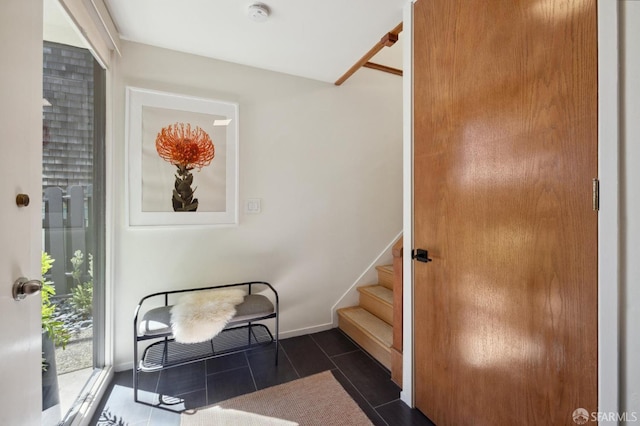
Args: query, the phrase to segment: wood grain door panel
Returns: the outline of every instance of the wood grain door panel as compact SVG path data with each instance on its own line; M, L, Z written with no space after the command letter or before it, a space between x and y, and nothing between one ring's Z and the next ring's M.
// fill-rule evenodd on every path
M477 3L466 0L419 0L414 7L414 238L416 247L428 249L433 262L415 264L415 359L417 407L439 425L573 424L572 413L578 407L597 412L597 213L592 210L591 179L597 177L597 66L595 1L527 0L485 0Z

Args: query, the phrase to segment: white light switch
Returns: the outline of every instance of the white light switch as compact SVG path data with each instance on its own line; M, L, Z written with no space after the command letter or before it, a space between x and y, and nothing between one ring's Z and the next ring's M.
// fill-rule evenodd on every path
M261 212L261 199L248 199L246 200L245 209L245 213L252 214L257 214Z

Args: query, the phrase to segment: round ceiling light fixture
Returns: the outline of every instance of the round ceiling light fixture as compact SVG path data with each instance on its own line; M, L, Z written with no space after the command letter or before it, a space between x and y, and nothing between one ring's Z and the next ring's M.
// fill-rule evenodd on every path
M249 6L248 10L248 14L251 19L256 22L265 22L268 18L270 14L269 7L264 4L260 3L256 3Z

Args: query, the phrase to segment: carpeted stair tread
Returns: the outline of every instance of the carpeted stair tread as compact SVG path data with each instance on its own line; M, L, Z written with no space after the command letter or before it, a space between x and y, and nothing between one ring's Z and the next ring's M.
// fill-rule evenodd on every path
M367 286L359 287L357 291L368 293L389 304L389 305L393 305L393 291L384 286L378 285L373 285L371 286Z
M393 289L394 272L393 265L381 265L376 267L378 278L378 284L379 284L390 289Z
M381 265L376 267L377 270L382 271L393 274L393 265L391 264L388 265Z
M391 326L367 311L359 307L350 307L350 308L339 309L339 313L358 325L362 329L372 336L379 340L381 344L388 348L390 348L393 342L393 329Z

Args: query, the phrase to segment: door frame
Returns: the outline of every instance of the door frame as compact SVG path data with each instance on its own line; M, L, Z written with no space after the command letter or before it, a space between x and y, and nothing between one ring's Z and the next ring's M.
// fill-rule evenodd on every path
M598 162L600 186L600 209L598 219L598 408L600 412L619 412L619 295L620 276L619 269L619 243L620 239L619 222L619 128L618 21L618 2L597 1L598 49ZM403 215L404 253L409 254L413 247L413 104L412 89L413 85L412 64L413 36L404 36L403 42ZM413 320L413 263L410 256L406 254L403 258L403 331L403 388L400 399L410 407L414 407ZM413 35L413 5L416 0L408 0L403 11L403 31L405 35ZM599 424L618 424L614 421L606 422Z
M620 281L619 262L619 244L620 240L619 219L619 109L619 44L618 37L619 23L618 2L597 1L598 27L598 160L600 187L600 206L598 222L598 403L600 412L620 412L619 377L619 318L620 314L618 301ZM617 424L617 421L601 421L600 424Z

